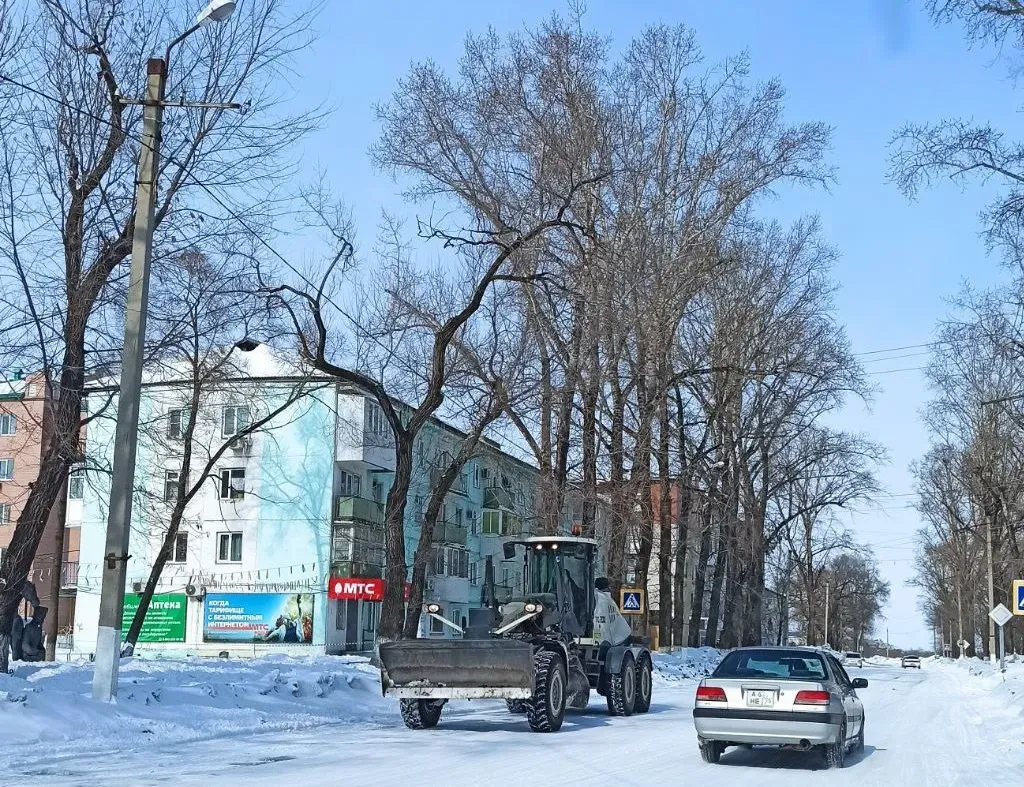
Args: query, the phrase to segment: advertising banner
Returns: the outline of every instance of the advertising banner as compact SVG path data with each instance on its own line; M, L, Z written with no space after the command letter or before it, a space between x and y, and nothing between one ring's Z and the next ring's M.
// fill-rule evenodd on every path
M153 597L146 614L140 633L139 642L185 642L187 596L183 594L158 594ZM122 627L122 634L127 634L136 612L141 596L129 593L124 596Z
M293 643L312 642L314 594L308 593L208 593L205 600L204 613L203 637L205 642L248 642Z

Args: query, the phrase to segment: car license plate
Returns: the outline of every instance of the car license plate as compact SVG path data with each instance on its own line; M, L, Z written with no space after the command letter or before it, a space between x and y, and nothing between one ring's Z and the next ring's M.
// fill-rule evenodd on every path
M776 692L771 690L748 690L746 693L746 701L748 706L755 707L770 707L774 706L776 698Z

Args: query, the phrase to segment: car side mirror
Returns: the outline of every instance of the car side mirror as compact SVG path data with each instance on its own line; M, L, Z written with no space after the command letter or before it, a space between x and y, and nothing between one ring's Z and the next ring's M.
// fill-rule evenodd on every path
M503 552L505 560L511 560L515 558L516 546L513 542L503 542Z
M864 678L857 678L852 680L852 685L854 689L862 689L868 687L868 680Z

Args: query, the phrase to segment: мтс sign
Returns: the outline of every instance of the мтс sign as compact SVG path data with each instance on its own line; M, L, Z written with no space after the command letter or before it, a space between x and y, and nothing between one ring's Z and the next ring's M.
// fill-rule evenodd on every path
M330 599L377 601L383 600L385 583L383 579L375 578L340 577L336 578L332 577L329 582L328 595Z

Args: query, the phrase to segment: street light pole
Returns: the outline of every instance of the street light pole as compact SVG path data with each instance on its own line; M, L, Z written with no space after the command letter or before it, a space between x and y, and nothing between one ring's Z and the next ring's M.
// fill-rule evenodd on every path
M123 355L119 390L106 538L102 568L102 579L93 682L93 699L110 703L117 695L122 621L134 482L144 347L162 121L168 62L171 49L204 24L226 20L236 7L232 0L212 0L199 16L196 24L172 42L163 58L150 58L147 63L147 85L145 97L143 103L143 129L137 176L130 274L126 308Z
M128 553L140 402L140 397L156 188L164 90L166 82L166 61L153 57L147 64L147 90L144 108L142 143L139 158L131 268L127 301L123 355L118 402L105 550L104 555L93 689L93 699L105 702L112 701L117 692L124 591Z

